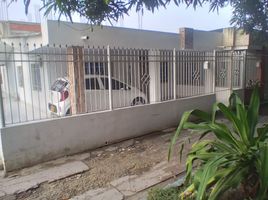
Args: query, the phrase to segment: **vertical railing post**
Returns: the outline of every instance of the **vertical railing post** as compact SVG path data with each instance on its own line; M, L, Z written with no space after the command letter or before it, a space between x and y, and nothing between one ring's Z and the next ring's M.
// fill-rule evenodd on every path
M229 87L230 91L230 95L233 91L233 57L234 51L232 48L231 52L229 70L230 85L230 89Z
M240 88L243 89L245 88L246 75L246 71L247 57L247 50L245 50L243 57L243 65L241 66L240 75Z
M5 122L4 109L3 102L2 87L2 76L0 76L0 116L1 114L0 119L1 120L0 125L1 127L0 128L6 127L5 126Z
M173 54L173 97L175 101L177 97L177 71L176 66L177 68L176 57L176 50L174 47Z
M109 95L109 110L113 110L113 105L112 90L112 86L111 71L111 59L110 48L111 47L107 46L107 54L108 70L108 77L109 93L108 91Z
M76 114L85 113L86 111L85 102L85 98L84 71L83 47L78 46L75 46L67 48L68 66L68 78L71 84L70 88L71 110L71 114Z
M212 73L212 92L215 93L216 91L216 65L217 59L216 55L217 57L216 50L214 50L213 53L213 58Z

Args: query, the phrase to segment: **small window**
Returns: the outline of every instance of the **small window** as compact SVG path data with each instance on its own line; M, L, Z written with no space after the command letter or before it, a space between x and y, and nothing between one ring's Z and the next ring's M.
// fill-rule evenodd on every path
M41 81L40 66L39 64L31 64L31 73L32 89L36 91L41 91L42 87L41 86Z
M18 66L17 68L18 82L19 87L24 87L24 81L23 74L23 70L22 66Z
M85 62L85 74L88 75L92 74L95 75L107 75L108 71L106 64L107 63L101 62Z
M100 89L98 81L96 78L89 78L91 79L87 78L85 80L86 85L86 89L89 90L99 90Z

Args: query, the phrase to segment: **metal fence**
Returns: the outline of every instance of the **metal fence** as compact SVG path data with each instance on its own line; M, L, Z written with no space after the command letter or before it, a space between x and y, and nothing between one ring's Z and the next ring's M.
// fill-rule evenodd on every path
M212 52L165 50L133 49L101 47L96 48L92 47L43 46L18 44L18 46L5 44L0 48L1 98L2 115L1 120L3 126L24 122L76 114L93 112L167 101L182 98L212 93L216 90L228 89L230 84L235 88L242 88L244 83L243 72L245 64L250 65L246 60L246 51L216 51ZM258 77L257 72L250 72L246 77L246 81Z

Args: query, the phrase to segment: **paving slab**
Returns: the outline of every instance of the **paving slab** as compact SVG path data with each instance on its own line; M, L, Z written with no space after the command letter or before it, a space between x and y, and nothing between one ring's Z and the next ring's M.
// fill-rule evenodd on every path
M16 199L15 195L9 195L1 197L0 196L0 200L16 200Z
M0 198L6 195L3 191L0 191Z
M91 190L81 195L72 198L69 200L123 200L124 197L120 192L113 188L98 188L100 189Z
M89 170L89 168L87 165L80 161L73 161L75 162L71 162L61 165L46 169L42 171L38 172L34 174L18 177L8 178L9 177L0 179L0 185L1 191L2 191L7 195L14 194L26 191L32 188L34 188L38 187L41 183L48 182L52 182L69 176Z
M178 166L178 162L172 161L174 162L169 163L165 162L160 163L153 168L154 169L150 171L138 176L136 175L130 176L126 176L111 182L110 183L110 184L123 194L125 197L131 196L139 192L147 189L159 183L171 178L181 172L184 171L185 166L183 165Z
M172 178L162 182L154 186L140 192L139 192L132 196L128 197L127 197L123 200L147 200L149 190L150 190L154 188L163 188L168 185L173 183L179 178L177 177L172 177Z

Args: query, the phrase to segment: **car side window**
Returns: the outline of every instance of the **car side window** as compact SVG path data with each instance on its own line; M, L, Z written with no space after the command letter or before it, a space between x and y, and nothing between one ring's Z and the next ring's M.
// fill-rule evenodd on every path
M121 82L114 79L111 79L112 85L112 90L122 90L120 89L130 90L130 87L129 87L125 84ZM107 90L109 89L109 85L108 78L101 78L102 81L105 89Z
M99 90L100 89L99 84L97 78L87 78L85 79L86 89L89 90Z
M108 90L109 89L109 85L108 78L105 78L101 77L101 80L103 84L105 90Z

